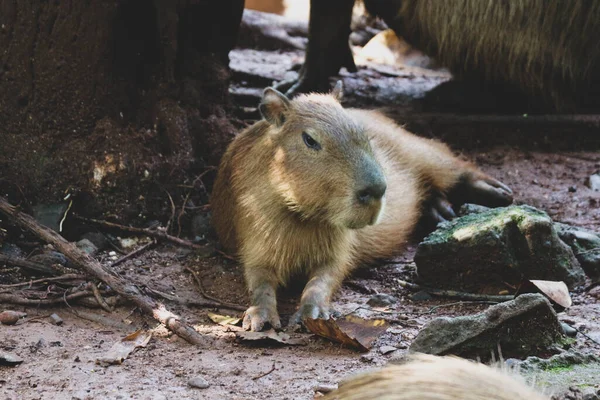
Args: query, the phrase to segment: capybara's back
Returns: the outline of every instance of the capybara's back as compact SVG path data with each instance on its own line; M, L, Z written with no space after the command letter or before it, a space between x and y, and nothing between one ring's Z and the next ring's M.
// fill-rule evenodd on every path
M390 365L378 370L360 374L350 378L342 383L338 389L322 398L325 400L474 400L545 400L549 399L523 382L521 378L515 373L454 357L442 357L427 355L417 355L407 362L400 365Z

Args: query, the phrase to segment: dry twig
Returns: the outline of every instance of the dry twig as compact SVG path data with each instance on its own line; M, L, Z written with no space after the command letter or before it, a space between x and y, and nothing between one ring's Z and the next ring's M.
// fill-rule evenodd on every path
M515 296L509 295L493 295L477 294L462 292L451 290L446 290L429 288L413 283L401 280L397 280L398 284L403 287L413 291L424 291L434 296L460 300L475 301L485 301L498 303L513 300Z
M87 276L78 274L67 274L59 276L48 278L34 280L30 280L30 281L13 284L0 285L0 288L13 288L25 286L30 286L34 284L52 282L58 282L70 280L85 280Z
M99 262L80 250L73 244L67 241L56 232L39 224L30 216L19 211L0 196L0 211L9 217L21 227L34 234L46 242L51 244L62 253L79 269L99 279L125 298L134 303L145 313L150 315L176 334L192 344L201 345L206 344L206 339L174 314L165 309L163 305L141 292L139 288L103 267Z
M221 307L235 310L244 311L248 308L237 304L223 302L220 300L208 294L205 290L202 284L201 278L199 277L198 273L189 267L185 267L185 270L191 273L195 280L202 296L207 299L211 300L218 304Z
M156 240L152 240L152 241L133 251L125 255L114 262L110 265L110 269L133 257L136 256L144 251L154 244L156 244Z

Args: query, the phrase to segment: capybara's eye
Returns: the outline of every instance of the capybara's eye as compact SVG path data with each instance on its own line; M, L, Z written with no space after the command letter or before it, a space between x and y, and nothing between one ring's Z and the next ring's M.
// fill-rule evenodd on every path
M308 147L315 150L319 150L321 149L321 145L309 135L305 132L303 132L302 135L303 140L307 147Z

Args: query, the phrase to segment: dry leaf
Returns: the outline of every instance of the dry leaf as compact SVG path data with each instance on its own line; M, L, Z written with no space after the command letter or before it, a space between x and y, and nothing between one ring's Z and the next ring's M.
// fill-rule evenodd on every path
M138 330L115 343L106 355L96 360L97 364L105 365L116 364L121 364L129 355L134 350L139 347L145 347L153 335L150 332L142 330Z
M4 324L5 325L13 325L20 321L18 320L27 316L27 314L22 312L16 311L7 310L0 313L0 323Z
M362 352L367 352L371 347L374 341L387 329L388 325L384 319L368 320L354 316L347 316L338 320L331 318L327 320L321 319L308 319L303 322L308 330L315 334L354 348Z
M266 331L262 332L242 331L235 332L236 338L242 341L261 341L263 340L276 342L281 344L290 345L306 345L306 342L302 339L291 339L289 335L285 333L281 332L277 332L273 329Z
M226 325L241 326L241 318L221 315L209 312L208 315L209 319L215 323L222 325Z
M531 280L527 280L522 282L515 295L515 297L524 293L540 293L547 297L556 309L557 308L559 312L570 307L572 303L568 288L564 282L559 281Z

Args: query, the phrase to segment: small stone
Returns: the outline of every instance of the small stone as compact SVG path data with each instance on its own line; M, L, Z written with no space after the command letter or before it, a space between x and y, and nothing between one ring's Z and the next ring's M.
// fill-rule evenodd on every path
M575 186L569 186L568 188L568 192L573 193L577 191L577 187Z
M600 191L600 175L598 174L592 174L588 179L588 186L591 190L596 191Z
M25 253L16 245L9 243L3 243L0 247L0 254L3 254L7 256L15 257L19 258L23 258L25 257Z
M393 346L381 346L379 350L380 350L381 354L385 355L386 354L390 353L397 350L397 348Z
M107 254L112 257L117 255L115 251L111 251Z
M99 232L88 232L83 235L82 234L81 240L86 239L94 245L98 250L99 251L103 250L107 247L109 242L105 235Z
M59 326L63 324L63 321L61 317L54 313L50 315L51 323L55 325Z
M562 327L565 334L566 335L570 337L574 337L577 335L578 331L569 325L563 322L561 322L561 327Z
M0 313L0 323L6 325L13 325L20 321L18 320L27 316L27 314L22 312L8 310Z
M11 366L15 366L22 363L23 359L11 353L3 352L0 351L0 365Z
M200 376L199 376L192 378L188 381L188 385L193 388L204 389L205 389L211 386L210 385L208 381L204 378Z
M410 295L411 300L416 301L427 301L432 299L432 296L427 292L423 291L419 291Z
M590 295L599 299L600 299L600 286L596 286L596 287L592 289L588 292L589 294Z
M98 248L90 241L87 239L82 239L77 242L76 241L76 246L81 250L87 254L91 256L93 256L98 252Z
M371 297L366 303L372 307L386 307L394 304L397 303L398 299L397 298L393 296L388 294L380 293L381 294L376 294Z

